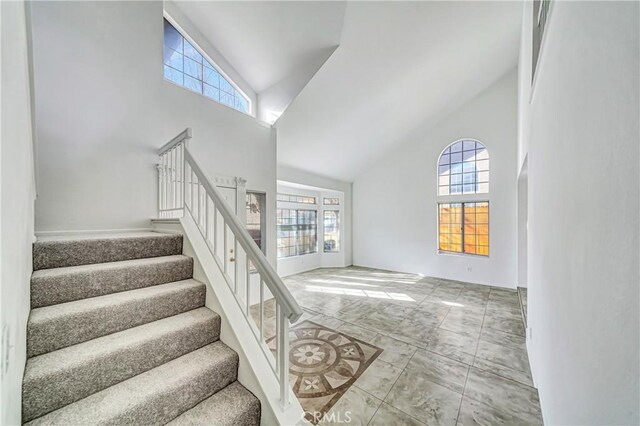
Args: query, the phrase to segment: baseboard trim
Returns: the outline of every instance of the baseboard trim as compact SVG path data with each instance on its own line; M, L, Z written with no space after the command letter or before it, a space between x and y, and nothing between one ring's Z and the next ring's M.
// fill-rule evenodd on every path
M68 230L46 231L36 231L35 234L36 238L42 237L65 236L86 235L101 234L124 233L149 232L154 232L153 228L149 227L147 228L138 228L116 229L83 230Z

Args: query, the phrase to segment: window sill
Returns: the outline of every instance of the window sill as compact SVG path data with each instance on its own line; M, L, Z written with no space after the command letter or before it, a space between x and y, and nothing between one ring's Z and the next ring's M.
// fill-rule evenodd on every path
M468 253L454 252L442 250L437 250L437 254L442 255L456 256L463 257L484 258L489 258L490 256L491 255L487 255Z

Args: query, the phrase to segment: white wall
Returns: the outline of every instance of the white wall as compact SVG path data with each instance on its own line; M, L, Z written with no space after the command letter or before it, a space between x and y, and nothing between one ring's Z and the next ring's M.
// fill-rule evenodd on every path
M354 264L505 287L516 287L516 136L517 86L515 69L456 111L434 126L425 123L409 136L379 163L355 179L353 186L353 212ZM490 194L456 197L462 200L490 200L490 257L452 254L437 254L437 162L441 151L451 143L465 137L480 140L488 149L490 157Z
M543 42L529 118L531 125L528 154L529 208L528 322L532 332L528 344L533 375L538 388L546 424L640 424L639 401L640 348L639 203L640 76L639 2L552 2L550 18ZM521 98L528 99L528 93L521 93Z
M1 28L1 142L0 152L1 212L0 230L1 238L1 285L0 289L2 338L1 342L2 380L0 391L1 407L0 423L4 425L21 425L21 394L22 380L26 359L26 327L30 305L29 287L32 268L32 251L31 246L34 236L34 207L35 191L30 88L28 50L28 35L25 2L0 2Z
M268 199L268 256L275 261L275 207L276 163L275 130L257 120L164 80L162 67L163 29L163 2L35 2L33 6L33 24L36 112L39 167L39 197L36 206L36 231L55 231L148 228L150 218L157 215L157 193L156 150L172 137L188 126L193 128L192 148L197 158L210 173L244 177L248 189L266 192Z

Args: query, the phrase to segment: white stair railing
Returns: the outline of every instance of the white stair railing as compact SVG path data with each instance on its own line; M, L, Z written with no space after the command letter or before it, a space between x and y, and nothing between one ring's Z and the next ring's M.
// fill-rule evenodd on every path
M303 313L301 308L217 188L210 181L199 164L188 149L188 142L191 138L191 129L187 128L159 150L159 218L178 218L188 214L193 218L223 276L261 347L280 385L280 397L284 407L289 404L289 324L297 321ZM267 303L275 304L275 315L265 315L265 307L270 308ZM265 298L267 291L273 296L273 303ZM258 295L251 295L252 287L256 287ZM258 302L252 305L251 300L257 298ZM275 359L272 349L275 341Z

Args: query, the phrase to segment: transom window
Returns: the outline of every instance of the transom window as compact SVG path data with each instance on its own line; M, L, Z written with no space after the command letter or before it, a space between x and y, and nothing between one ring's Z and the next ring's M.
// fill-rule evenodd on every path
M289 194L277 193L277 201L293 203L310 204L316 204L316 197L308 196L304 196Z
M317 252L317 212L313 210L277 209L277 252L278 258L288 257L309 254Z
M485 146L480 142L473 140L460 140L450 145L441 153L438 164L438 196L448 195L467 194L485 193L489 193L489 155Z
M243 94L228 80L224 77L218 69L201 54L201 50L193 45L168 21L164 18L164 78L191 90L244 113L249 113L249 99Z
M439 250L442 251L481 255L489 256L489 202L464 202L462 203L442 203L438 204L439 216Z
M337 197L327 197L323 198L323 204L326 205L339 205L340 203L340 199Z

